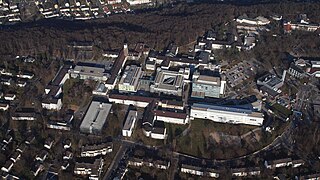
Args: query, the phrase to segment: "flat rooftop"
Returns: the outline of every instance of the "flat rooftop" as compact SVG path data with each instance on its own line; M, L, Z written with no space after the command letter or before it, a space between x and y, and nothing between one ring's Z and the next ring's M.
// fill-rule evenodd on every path
M253 112L252 109L248 108L248 106L222 106L206 104L198 103L194 103L192 106L192 108L198 109L213 110L220 111L221 113L226 112L236 113L241 114L246 114L251 115L257 117L263 117L262 114L263 113Z
M125 123L123 127L123 130L131 130L134 124L137 117L137 111L133 110L130 110L128 113Z
M100 102L98 101L92 101L84 118L80 126L80 131L84 132L85 133L93 133L93 131L97 131L100 132L105 123L105 122L110 111L112 106L112 104Z

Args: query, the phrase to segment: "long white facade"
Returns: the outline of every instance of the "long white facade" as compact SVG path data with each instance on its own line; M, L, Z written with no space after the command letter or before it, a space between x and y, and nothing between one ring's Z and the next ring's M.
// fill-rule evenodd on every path
M245 124L250 125L261 126L263 123L264 118L262 113L254 112L252 110L243 108L239 108L223 106L216 106L212 105L202 104L195 103L191 108L190 116L194 119L196 118L203 119L207 119L211 120L215 122L225 123L238 124Z

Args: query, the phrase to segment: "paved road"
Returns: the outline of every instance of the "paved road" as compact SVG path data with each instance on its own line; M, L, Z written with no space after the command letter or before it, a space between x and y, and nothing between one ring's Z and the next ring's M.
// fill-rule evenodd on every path
M106 180L110 179L113 172L118 166L118 165L120 161L123 157L127 149L127 146L122 144L121 144L119 149L113 160L109 166L107 171L104 176L103 179Z

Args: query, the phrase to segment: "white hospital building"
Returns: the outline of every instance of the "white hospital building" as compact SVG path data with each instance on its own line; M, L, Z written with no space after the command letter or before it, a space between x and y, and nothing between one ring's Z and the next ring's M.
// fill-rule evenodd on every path
M258 126L262 126L264 118L263 119L263 114L259 112L255 112L251 109L246 107L242 107L222 106L212 105L206 104L194 103L191 108L190 117L193 119L197 118L200 119L207 119L211 120L215 122L225 123L238 124L244 124Z

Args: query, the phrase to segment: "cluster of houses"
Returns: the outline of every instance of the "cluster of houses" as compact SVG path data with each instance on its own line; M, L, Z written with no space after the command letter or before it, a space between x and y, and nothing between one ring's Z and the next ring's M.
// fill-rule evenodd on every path
M319 78L320 76L320 60L319 58L305 57L298 57L300 58L295 58L291 63L289 69L288 68L288 73L294 77L299 79L307 77L315 77Z
M113 150L113 143L111 142L107 142L105 143L93 144L89 144L82 146L80 154L80 157L82 157L82 161L76 161L75 164L73 172L75 175L86 176L90 178L88 179L96 180L100 179L100 175L101 175L103 169L104 161L103 157L108 153L111 153ZM67 168L66 166L65 169Z
M306 14L299 14L299 15L296 21L293 22L284 20L283 23L283 28L285 33L289 33L295 30L297 30L313 32L317 31L320 27L320 24L312 23L310 21Z
M236 167L230 168L227 172L231 174L234 178L251 178L255 177L256 178L260 177L262 169L264 168L272 170L275 170L279 168L284 168L288 167L297 168L304 165L306 163L302 159L284 158L285 159L265 160L263 166L246 166ZM220 169L208 161L208 162L197 160L190 159L190 160L185 159L180 161L178 166L180 173L189 174L195 176L205 177L210 178L219 178L223 175L225 175L226 171ZM147 157L141 158L133 156L126 160L128 167L140 168L144 166L151 168L162 170L168 170L171 164L170 161L158 157L148 158ZM124 174L128 171L124 171L121 177L124 177Z
M130 6L149 4L151 4L151 0L126 0L128 1L115 0L64 0L60 1L56 0L48 1L36 0L34 2L36 6L39 13L45 18L66 18L78 20L85 20L97 18L103 18L111 14L121 13L125 13L131 11ZM23 3L15 3L11 1L1 0L0 5L0 24L5 23L10 23L21 22L21 15L20 8L23 8Z
M0 84L4 86L6 86L10 89L22 88L26 87L27 83L29 83L30 80L34 78L34 74L30 72L25 71L21 71L17 72L13 70L6 70L5 68L1 68L0 71ZM10 106L10 102L15 101L17 96L15 92L12 90L10 91L8 91L5 95L2 91L0 94L0 110L6 111L8 110Z
M21 13L19 8L19 4L12 1L8 1L2 0L0 2L0 25L7 21L8 22L10 23L19 22L21 21L21 16L20 18Z
M5 163L1 166L1 170L0 175L1 173L1 178L6 179L17 179L19 178L12 174L11 173L11 172L14 166L21 158L23 156L30 145L34 140L36 138L33 136L28 136L24 141L24 142L19 143L15 149L13 151L12 149L10 150L9 145L11 142L12 144L14 140L12 136L11 135L11 131L8 131L6 134L5 138L1 143L1 153L5 153L6 154L10 151L10 157L9 155ZM33 170L33 166L31 169ZM32 171L33 173L36 171Z

